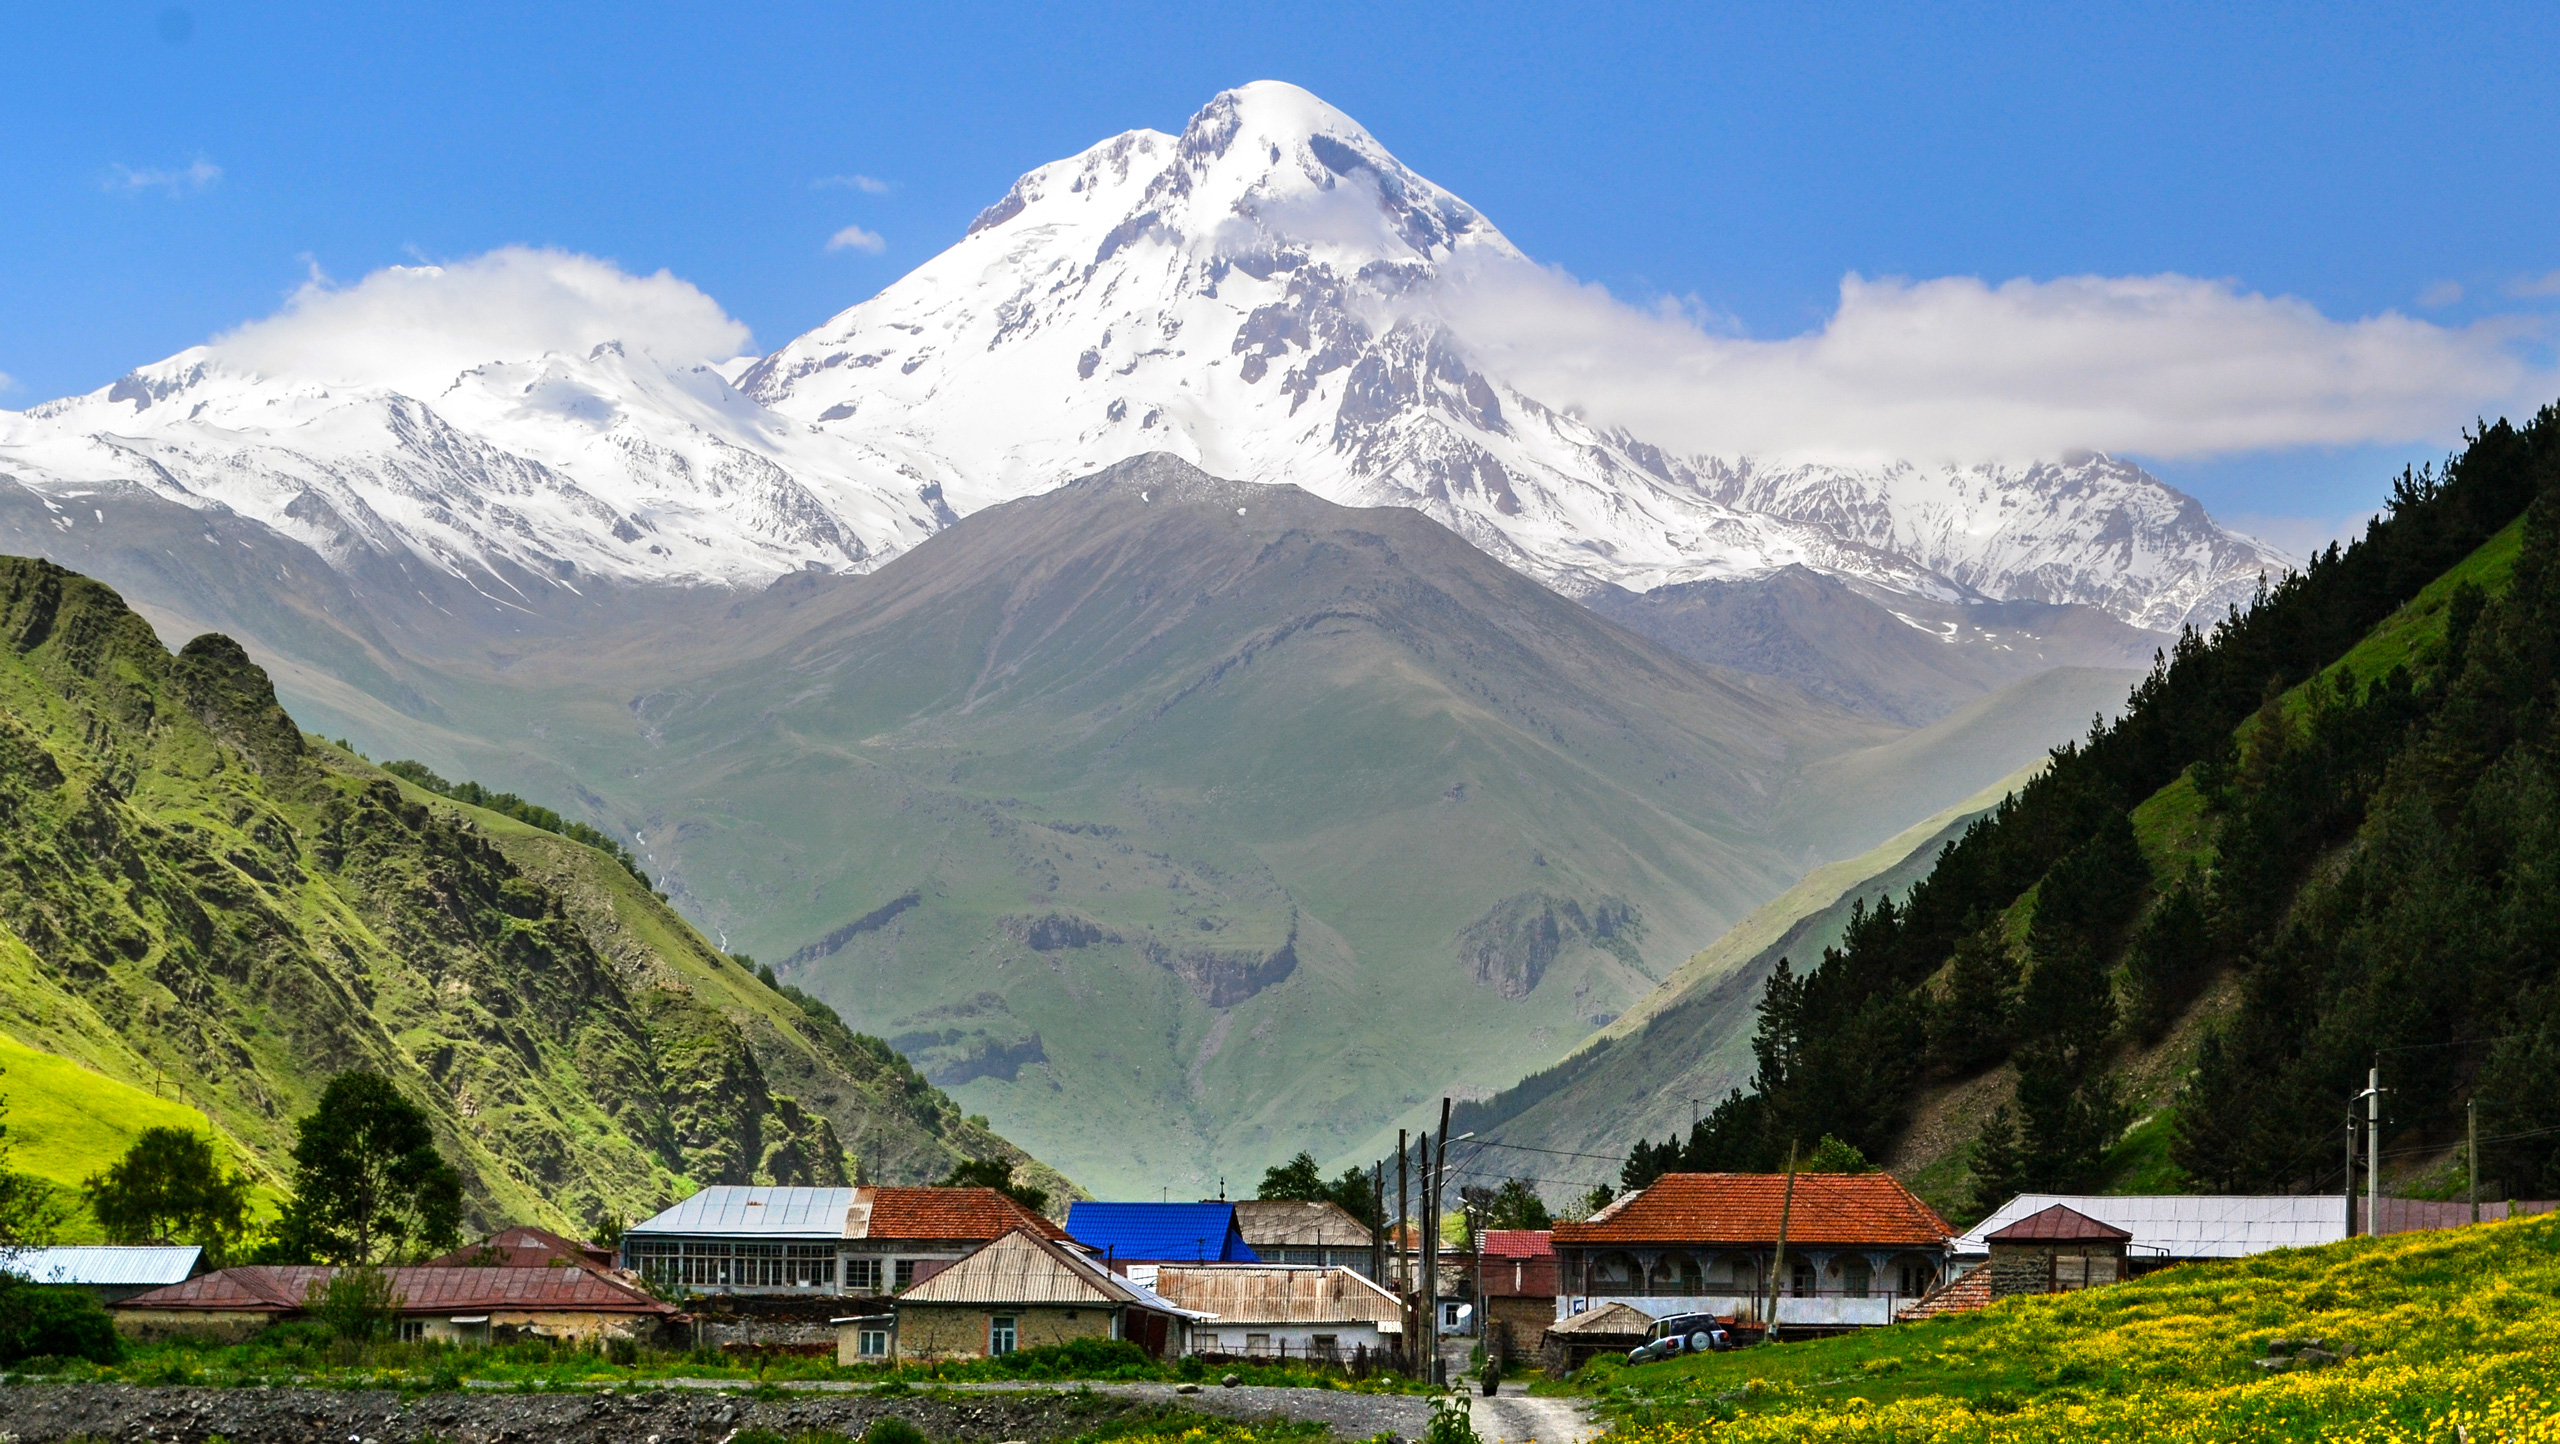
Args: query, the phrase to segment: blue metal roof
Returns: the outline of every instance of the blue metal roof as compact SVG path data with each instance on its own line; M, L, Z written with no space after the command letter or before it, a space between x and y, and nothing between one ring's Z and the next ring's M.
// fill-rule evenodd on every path
M202 1251L198 1246L97 1246L37 1247L0 1251L0 1270L42 1284L74 1284L96 1286L171 1285L191 1277Z
M1230 1202L1172 1203L1075 1202L1065 1226L1070 1237L1089 1248L1097 1257L1107 1256L1120 1261L1157 1262L1260 1262L1239 1231Z

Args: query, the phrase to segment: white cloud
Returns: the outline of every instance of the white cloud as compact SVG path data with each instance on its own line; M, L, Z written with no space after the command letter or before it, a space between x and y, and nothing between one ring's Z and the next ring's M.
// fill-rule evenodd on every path
M2548 298L2560 295L2560 270L2554 270L2535 277L2521 278L2511 283L2507 289L2511 296L2523 298Z
M2417 298L2417 305L2426 308L2437 308L2452 305L2462 300L2466 289L2457 281L2443 280L2434 283L2423 289Z
M20 384L14 377L4 372L0 372L0 394L5 394L17 389Z
M2086 449L2185 458L2302 446L2452 439L2469 419L2551 394L2554 374L2524 353L2545 324L2507 316L2449 329L2394 313L2335 322L2301 299L2247 293L2232 283L2174 275L2013 280L1996 286L1964 276L1925 281L1845 277L1837 310L1820 330L1785 340L1754 340L1710 332L1683 307L1637 309L1555 270L1495 263L1458 278L1419 302L1450 323L1484 368L1539 398L1683 451L1868 461L2024 459Z
M811 182L812 189L845 188L871 195L881 195L889 193L893 188L890 183L867 175L849 174L819 177Z
M182 169L137 169L118 164L111 166L111 174L103 183L103 188L112 193L132 194L148 190L158 190L172 197L204 192L219 182L223 174L222 167L200 157Z
M825 248L829 252L852 250L868 255L878 255L885 251L887 243L881 235L857 225L849 225L830 237Z
M492 361L526 359L552 351L584 355L600 342L615 341L677 364L725 359L745 351L751 334L702 291L664 271L636 277L608 261L556 250L508 247L446 266L387 266L346 287L334 287L316 268L276 315L235 329L211 343L218 356L263 374L418 390L442 386L461 370Z

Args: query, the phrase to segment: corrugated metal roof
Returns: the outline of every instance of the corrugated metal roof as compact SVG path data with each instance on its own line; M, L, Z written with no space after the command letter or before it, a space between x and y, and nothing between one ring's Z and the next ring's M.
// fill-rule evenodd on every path
M34 1247L0 1251L0 1270L42 1284L70 1284L94 1286L163 1286L183 1281L192 1274L203 1251L197 1246L99 1246Z
M2338 1241L2345 1236L2344 1197L2337 1195L2252 1196L2077 1196L2029 1194L2018 1196L1954 1242L1957 1253L1987 1254L1987 1235L2058 1204L2130 1234L2129 1254L2186 1258L2238 1257L2279 1248L2310 1246Z
M1655 1323L1652 1316L1626 1303L1612 1301L1585 1309L1551 1326L1548 1332L1605 1338L1644 1337Z
M836 1239L843 1236L847 1207L854 1201L854 1188L716 1185L704 1189L655 1216L626 1230L626 1234L739 1235Z
M1195 1312L1135 1282L1111 1274L1081 1256L1024 1228L1017 1228L913 1286L898 1297L898 1305L981 1305L992 1306L1046 1304L1098 1306L1134 1305L1164 1312L1199 1317Z
M1161 1266L1155 1273L1153 1291L1182 1307L1214 1315L1222 1324L1301 1324L1391 1322L1401 1318L1396 1298L1350 1269L1340 1267L1228 1265Z
M1553 1257L1553 1230L1489 1230L1484 1231L1482 1251L1488 1259L1532 1259Z
M1245 1243L1256 1248L1300 1247L1370 1247L1373 1242L1370 1230L1337 1204L1328 1201L1248 1200L1233 1203L1236 1222Z
M385 1270L401 1313L430 1315L508 1309L670 1315L672 1307L634 1288L585 1269L409 1266ZM322 1266L238 1266L142 1294L116 1305L123 1309L288 1313L302 1310L314 1286L324 1286L335 1270Z
M1094 1253L1123 1261L1183 1261L1256 1262L1260 1260L1238 1229L1236 1205L1226 1202L1176 1203L1111 1202L1077 1202L1071 1206L1066 1233Z

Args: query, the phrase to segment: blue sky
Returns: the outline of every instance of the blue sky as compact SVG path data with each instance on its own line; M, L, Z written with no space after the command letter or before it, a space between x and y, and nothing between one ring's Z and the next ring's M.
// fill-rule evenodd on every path
M1275 5L245 6L196 1L0 9L0 365L11 406L84 389L275 309L313 270L346 281L385 265L470 256L507 243L554 246L692 280L771 346L876 290L950 241L1022 171L1130 127L1174 130L1217 89L1265 76L1301 83L1356 117L1409 164L1475 203L1532 256L1638 303L1671 296L1712 326L1771 341L1820 330L1841 304L1842 276L2028 278L2178 274L2301 299L2340 322L2396 310L2439 326L2508 325L2540 356L2560 265L2560 99L2536 62L2560 42L2560 7L1772 7ZM2373 503L2398 458L2438 455L2451 436L2439 434L2165 460L2158 467L2228 516L2334 519ZM849 225L879 236L878 253L826 243Z

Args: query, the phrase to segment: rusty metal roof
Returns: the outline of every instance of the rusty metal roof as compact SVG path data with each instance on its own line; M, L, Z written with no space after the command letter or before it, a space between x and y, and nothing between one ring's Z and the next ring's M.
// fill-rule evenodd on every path
M1347 1267L1224 1265L1165 1265L1156 1269L1153 1287L1158 1294L1183 1307L1209 1314L1225 1325L1258 1324L1392 1323L1400 1318L1399 1306L1393 1295Z
M401 1313L430 1315L508 1310L672 1315L673 1307L634 1287L584 1268L533 1268L413 1266L385 1269ZM337 1270L316 1266L242 1266L219 1271L127 1299L113 1307L141 1310L289 1313L301 1311L315 1288L324 1288Z
M1783 1174L1674 1173L1616 1201L1586 1222L1559 1222L1552 1234L1556 1245L1710 1244L1740 1246L1774 1243L1784 1212L1789 1244L1943 1248L1953 1232L1944 1219L1888 1173L1844 1174L1799 1172L1795 1175L1791 1203Z

